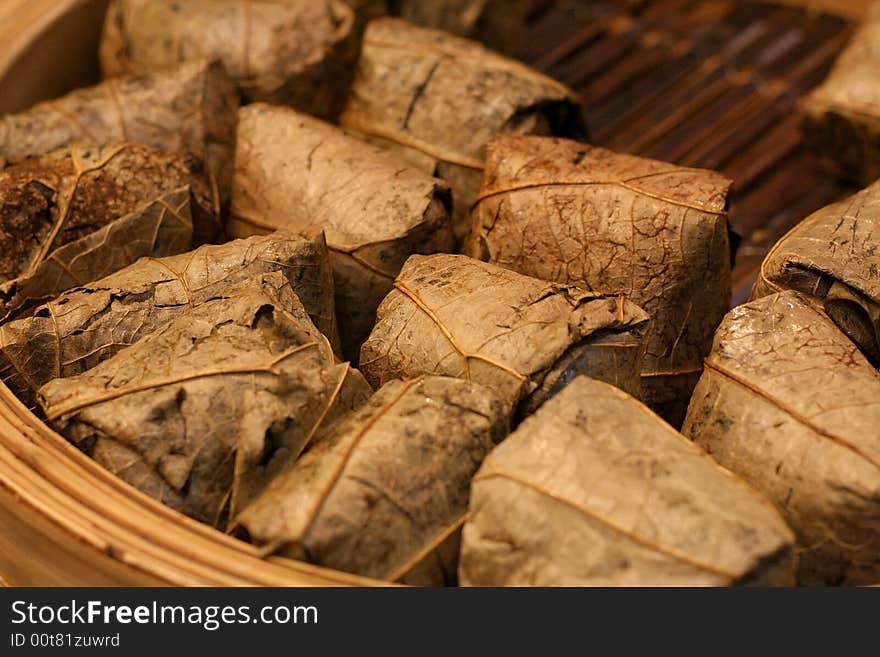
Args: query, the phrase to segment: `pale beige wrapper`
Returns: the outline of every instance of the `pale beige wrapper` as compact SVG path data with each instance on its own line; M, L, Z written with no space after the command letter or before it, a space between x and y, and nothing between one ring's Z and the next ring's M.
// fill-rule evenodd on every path
M683 432L707 450L719 462L763 492L782 512L799 539L799 582L808 585L850 585L875 583L880 573L880 375L849 339L802 295L789 291L756 300L732 311L720 327L704 373L694 393Z
M101 63L105 77L152 72L193 60L222 61L247 102L261 101L288 105L328 119L335 119L341 111L358 56L359 38L353 11L341 0L113 0L108 10L100 49Z
M460 571L460 584L475 586L722 586L746 583L784 585L793 583L793 534L771 504L633 398L604 383L580 376L527 420L487 457L473 481L467 522L463 531Z
M870 184L880 178L880 2L875 2L869 8L860 27L847 48L839 57L827 79L806 98L803 104L802 132L806 143L835 169L847 178L864 185Z
M294 290L316 326L328 337L335 352L339 353L333 298L332 273L323 234L310 239L284 233L275 233L214 246L204 246L189 253L161 258L144 258L114 274L70 291L34 310L33 315L0 325L0 378L28 406L35 404L35 392L51 379L73 376L92 368L143 337L163 327L192 308L223 295L229 286L261 273L281 271Z

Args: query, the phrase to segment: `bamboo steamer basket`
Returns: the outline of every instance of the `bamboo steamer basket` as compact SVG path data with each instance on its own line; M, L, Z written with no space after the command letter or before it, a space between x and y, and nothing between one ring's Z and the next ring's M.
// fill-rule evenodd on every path
M84 585L337 586L379 585L379 582L280 558L261 559L255 548L166 508L105 471L30 413L4 385L0 384L0 585ZM63 94L70 89L96 82L98 77L97 46L107 0L0 0L0 113L22 110L37 101ZM784 3L856 17L865 9L869 0L780 0Z

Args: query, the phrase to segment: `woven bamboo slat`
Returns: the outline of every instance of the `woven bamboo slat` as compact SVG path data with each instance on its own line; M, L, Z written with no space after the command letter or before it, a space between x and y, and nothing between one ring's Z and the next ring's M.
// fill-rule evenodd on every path
M798 104L804 93L820 82L851 35L853 23L837 14L818 11L816 2L769 2L730 0L560 0L553 11L537 18L521 57L576 89L585 100L592 142L609 148L685 165L718 169L735 182L731 203L731 224L743 240L733 275L735 305L747 299L762 259L774 242L803 217L853 191L835 182L800 144ZM835 9L854 9L846 0ZM792 5L810 6L807 11Z
M851 19L868 3L858 0L787 0L783 4L737 0L559 0L552 11L536 17L520 57L576 88L586 101L594 142L611 148L686 164L721 169L736 181L731 221L744 240L735 274L735 301L742 301L767 248L803 216L849 191L827 177L801 148L796 104L805 91L820 81L852 31ZM149 499L103 470L32 415L0 384L0 583L12 585L371 585L375 582L283 559L260 560L254 548L186 518ZM0 0L0 113L13 111L97 79L96 46L106 0ZM782 5L809 6L809 11Z

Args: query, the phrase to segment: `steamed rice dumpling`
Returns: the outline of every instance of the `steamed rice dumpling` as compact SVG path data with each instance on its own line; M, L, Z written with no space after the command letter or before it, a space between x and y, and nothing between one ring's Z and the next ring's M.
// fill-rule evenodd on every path
M472 256L528 276L575 286L598 293L620 294L644 308L652 317L642 375L642 389L645 402L675 426L680 426L717 326L730 305L730 251L726 205L731 182L716 172L686 168L618 153L568 140L537 137L501 136L489 143L483 187L474 209L469 251Z
M438 31L420 28L398 19L380 19L370 23L366 31L358 70L342 120L342 124L401 154L415 165L448 181L453 189L455 234L458 240L464 239L469 229L469 210L479 191L486 144L496 133L545 134L580 137L584 130L580 103L575 93L560 83L539 73L520 63L498 55L474 42Z
M647 314L622 296L595 294L573 286L550 283L525 276L463 256L439 255L410 257L394 284L394 289L380 306L375 328L361 350L360 364L365 376L375 387L394 379L430 374L460 377L489 386L512 408L520 404L520 412L528 413L581 373L610 382L637 395L639 391L639 376L649 321Z
M703 375L695 391L683 432L710 453L714 459L764 493L779 509L797 535L799 544L799 582L810 585L874 583L880 576L880 412L880 375L850 340L802 295L790 290L762 298L733 310L721 324Z
M772 505L630 396L604 383L581 376L529 418L487 457L473 482L467 522L463 531L460 577L463 586L717 586L746 583L787 584L793 580L792 545L795 538Z
M415 585L437 585L454 583L460 530L464 520L470 481L485 455L505 435L509 419L490 389L463 380L424 376L407 382L393 381L382 387L363 408L319 441L265 491L236 521L238 531L270 552L354 573Z

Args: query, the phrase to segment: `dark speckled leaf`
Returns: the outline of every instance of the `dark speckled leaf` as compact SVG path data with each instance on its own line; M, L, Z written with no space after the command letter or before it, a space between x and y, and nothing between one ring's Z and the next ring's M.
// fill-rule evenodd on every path
M0 227L4 235L0 257L0 318L9 319L71 288L113 273L144 256L165 256L185 251L191 247L193 231L189 193L194 178L180 157L157 152L138 144L121 144L107 147L73 147L5 168L0 173Z
M74 376L92 368L142 337L163 327L192 308L223 294L230 285L260 273L281 271L290 283L315 324L328 338L339 354L334 311L332 275L323 234L311 239L283 233L275 233L215 246L204 246L189 253L161 258L145 258L112 275L66 293L35 310L33 315L0 326L0 378L27 405L35 404L35 390L53 378Z

